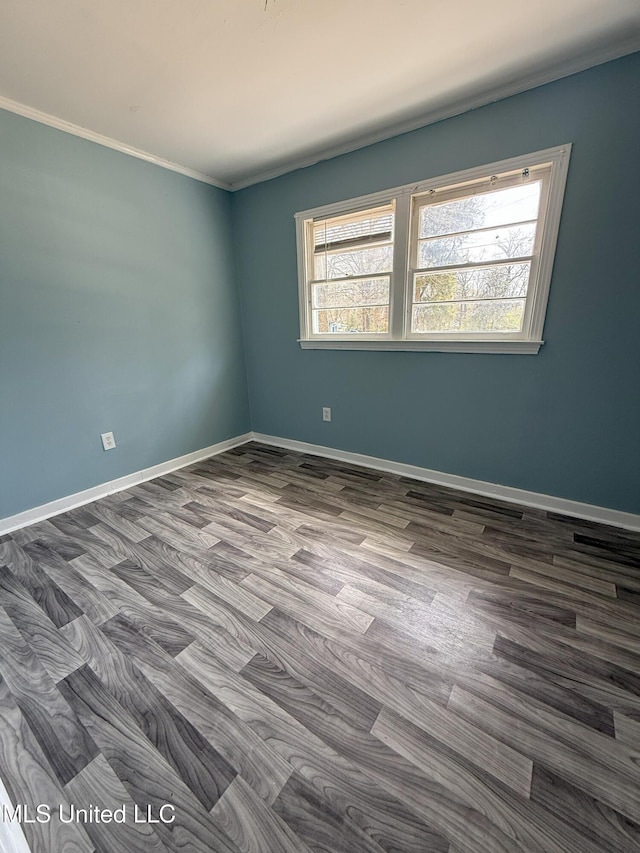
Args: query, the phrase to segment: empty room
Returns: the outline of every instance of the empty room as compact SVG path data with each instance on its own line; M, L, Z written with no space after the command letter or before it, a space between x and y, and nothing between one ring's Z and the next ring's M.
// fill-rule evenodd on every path
M55 0L3 0L0 4L0 853L631 853L640 847L640 8L637 0L458 1L304 0Z

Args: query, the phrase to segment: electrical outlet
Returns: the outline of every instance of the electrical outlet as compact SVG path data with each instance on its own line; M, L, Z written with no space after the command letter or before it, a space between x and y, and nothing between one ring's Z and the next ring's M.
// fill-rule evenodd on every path
M116 448L116 443L113 432L108 432L100 435L101 437L103 448L105 451Z
M332 421L332 417L331 408L329 407L323 407L322 412L322 417L323 421L328 422Z

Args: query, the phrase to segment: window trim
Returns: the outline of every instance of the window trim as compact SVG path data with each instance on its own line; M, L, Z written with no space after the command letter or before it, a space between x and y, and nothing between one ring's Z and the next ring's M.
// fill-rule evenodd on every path
M542 337L571 149L571 143L563 145L362 196L295 213L297 251L300 330L299 344L302 349L311 349L461 352L536 354L544 342ZM464 338L437 333L428 336L410 333L411 287L409 276L413 238L410 230L416 197L435 189L443 193L455 185L474 183L498 174L539 166L549 163L551 172L546 197L541 198L537 235L541 242L538 265L532 291L527 296L525 323L521 332L500 334L491 337L491 333L467 333ZM338 338L334 335L314 335L311 330L311 291L308 275L310 259L307 235L310 220L354 213L390 203L396 200L394 257L391 278L389 332L372 336L359 335L347 338Z

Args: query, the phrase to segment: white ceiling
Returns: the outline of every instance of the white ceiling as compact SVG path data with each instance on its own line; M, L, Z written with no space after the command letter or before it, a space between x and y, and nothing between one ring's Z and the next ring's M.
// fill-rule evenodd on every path
M640 0L367 0L0 0L0 105L48 121L35 110L74 125L203 175L224 186L238 187L516 92L640 48Z

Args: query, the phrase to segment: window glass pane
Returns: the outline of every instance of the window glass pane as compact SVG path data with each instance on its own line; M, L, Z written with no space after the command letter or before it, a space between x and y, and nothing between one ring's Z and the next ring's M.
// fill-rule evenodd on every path
M510 264L466 270L453 270L435 273L415 274L413 302L434 302L489 298L526 297L530 270L530 262L515 264Z
M313 227L314 233L314 249L328 247L332 244L348 241L363 241L373 238L388 239L392 236L394 216L392 204L356 214L349 214L315 222Z
M391 271L393 262L393 245L388 245L371 248L348 251L339 253L314 255L314 276L315 280L342 278L354 275L364 275L374 273Z
M521 332L525 303L525 299L476 302L464 302L437 304L424 304L414 305L412 311L412 332L417 334L438 332L447 333L482 332L498 331L503 332Z
M480 263L532 254L536 225L534 223L500 228L493 230L434 239L420 242L418 253L418 266L423 268L427 267L444 266L468 263Z
M337 308L318 310L313 310L313 325L315 334L374 334L387 333L389 326L389 311L388 306L382 306L355 308Z
M420 209L419 234L421 238L443 235L480 228L504 225L537 219L541 186L540 180L529 183L459 199L439 204L426 205Z
M313 285L313 308L319 308L348 307L389 304L389 278L380 278L322 284Z

